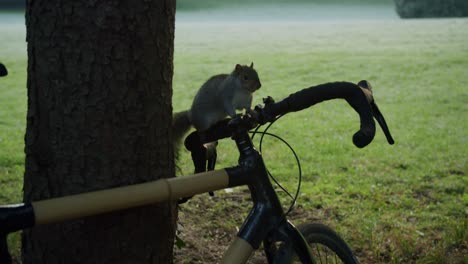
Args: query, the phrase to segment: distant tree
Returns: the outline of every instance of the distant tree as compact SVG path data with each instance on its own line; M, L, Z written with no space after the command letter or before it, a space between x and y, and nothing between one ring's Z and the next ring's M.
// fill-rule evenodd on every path
M413 18L436 17L464 17L468 16L468 0L394 0L395 2L397 12L401 18Z
M25 5L25 1L11 0L0 0L0 8L15 9L24 9Z
M170 126L172 115L171 97L172 90L175 1L171 0L145 1L141 0L76 1L40 1L28 0L26 14L28 53L28 100L27 129L25 139L26 162L24 180L24 198L26 202L130 184L175 176ZM175 203L167 203L45 226L39 226L23 233L23 263L146 263L170 263L172 259L176 208Z

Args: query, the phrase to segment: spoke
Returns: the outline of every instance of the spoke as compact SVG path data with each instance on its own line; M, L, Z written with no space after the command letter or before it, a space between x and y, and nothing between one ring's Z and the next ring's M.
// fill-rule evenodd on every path
M332 250L326 246L319 243L316 243L312 250L316 259L318 259L318 263L324 264L327 263L343 263L336 253Z
M328 261L329 257L328 259L329 251L327 247L325 247L325 250L324 248L326 255L326 263L328 264Z
M343 240L335 233L327 227L319 224L312 224L304 227L304 233L308 234L307 239L311 253L316 263L323 264L327 263L334 264L340 263L342 264L347 263L343 260L349 260L351 264L356 262L353 259L353 255L349 248Z
M320 261L321 264L322 262L322 260L320 252L319 244L316 244L316 249L318 257Z

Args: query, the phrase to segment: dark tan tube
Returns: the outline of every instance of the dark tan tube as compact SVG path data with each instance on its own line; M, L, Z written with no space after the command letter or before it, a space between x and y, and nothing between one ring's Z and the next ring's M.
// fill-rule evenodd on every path
M246 263L249 258L254 250L250 244L242 238L236 237L236 240L233 242L225 253L223 257L222 262L224 264L242 264Z
M124 209L146 205L163 201L172 200L197 194L222 189L228 187L228 176L225 170L218 170L209 172L167 179L163 179L151 182L110 189L63 197L40 201L32 202L35 215L35 224L38 225L57 222Z

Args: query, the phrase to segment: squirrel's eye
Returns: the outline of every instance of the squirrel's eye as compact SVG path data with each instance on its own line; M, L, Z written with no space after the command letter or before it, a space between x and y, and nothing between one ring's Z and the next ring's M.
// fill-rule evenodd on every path
M248 80L248 76L246 75L244 75L243 79L246 80Z

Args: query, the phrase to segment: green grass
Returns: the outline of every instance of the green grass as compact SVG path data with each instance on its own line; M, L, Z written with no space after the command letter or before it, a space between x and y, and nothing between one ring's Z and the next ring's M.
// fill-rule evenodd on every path
M359 128L358 117L344 101L337 100L323 103L305 111L285 115L270 130L284 138L295 148L301 159L304 179L299 202L304 210L312 212L296 221L301 222L317 219L337 229L353 247L363 263L466 263L468 210L467 179L468 83L468 19L418 20L384 20L375 20L233 23L181 22L176 25L174 92L173 104L175 112L187 108L200 85L211 75L231 71L236 63L247 64L254 61L263 85L254 98L254 103L260 103L262 97L269 95L278 100L299 89L330 81L358 81L365 78L373 84L375 97L396 141L394 146L389 146L379 128L374 143L363 149L354 148L351 141L352 134ZM11 75L0 80L0 204L21 202L25 121L26 113L26 54L24 28L1 25L0 59L9 68ZM284 185L293 190L296 183L296 170L293 157L285 147L273 139L266 139L263 150L267 165L273 173ZM220 142L218 167L235 165L237 158L233 153L234 144L228 140ZM188 154L184 153L181 164L183 174L189 174L192 170ZM229 217L220 200L214 207L221 219Z
M183 0L179 0L177 3L177 10L188 11L204 10L209 9L218 9L226 7L233 7L238 6L243 8L262 5L276 5L286 3L282 0L215 0L205 0L201 1ZM358 4L363 5L393 5L393 0L356 0L352 1L334 0L287 0L287 5L309 4L316 5L330 4L335 5L354 5Z
M246 64L254 61L263 85L255 99L257 104L267 95L280 99L295 91L309 86L331 81L357 81L367 78L374 86L376 99L386 118L396 142L394 146L388 145L380 128L372 145L358 150L351 144L351 136L358 128L358 117L344 101L332 101L321 104L300 113L289 114L276 123L271 131L280 135L291 143L301 158L304 180L300 203L307 209L326 215L322 220L339 230L357 250L364 263L386 262L457 263L463 262L467 244L466 235L467 211L467 158L468 48L467 20L377 20L369 21L298 23L266 23L233 25L191 24L178 25L176 35L174 93L174 109L181 110L188 106L196 90L209 75L222 71L229 72L236 62ZM292 190L295 185L294 159L289 151L274 140L268 140L263 147L267 164L273 173ZM220 143L220 167L234 164L237 157L231 155L234 145L228 141ZM186 174L192 170L188 163L184 163Z
M26 109L27 105L26 92L26 55L25 32L24 27L14 24L0 25L2 40L0 44L0 61L7 66L9 73L8 77L0 78L0 187L1 185L0 200L3 203L7 202L9 203L21 201L22 195L22 174L24 170L24 138L26 119Z

